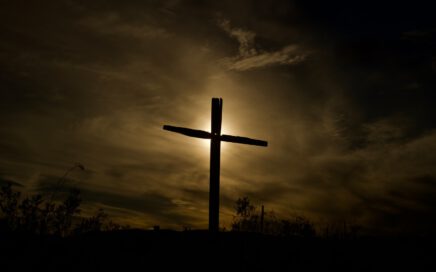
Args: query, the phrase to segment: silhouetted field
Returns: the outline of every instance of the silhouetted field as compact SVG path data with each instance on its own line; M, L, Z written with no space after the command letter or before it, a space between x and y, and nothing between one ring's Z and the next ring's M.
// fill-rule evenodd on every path
M214 236L205 231L189 231L183 232L169 231L121 230L119 231L90 233L67 237L26 235L15 233L1 233L1 264L0 271L36 270L49 271L78 271L83 269L97 271L161 271L168 269L182 271L393 271L397 270L422 271L434 271L436 249L434 239L412 238L399 238L363 237L351 239L301 238L282 237L240 232L224 232Z
M434 271L435 240L430 238L390 237L360 235L344 223L342 229L329 228L324 234L317 234L313 223L301 216L289 219L279 218L272 213L264 213L263 206L260 213L247 197L237 199L235 206L235 215L230 232L186 231L181 232L156 229L152 231L133 229L113 223L101 209L92 217L78 217L81 197L78 191L72 191L64 197L63 201L54 202L51 197L46 200L43 195L38 194L20 198L20 194L9 185L0 189L0 209L2 213L0 220L0 271L78 271L84 270L101 271L135 271L139 270L168 271L393 271L397 270Z

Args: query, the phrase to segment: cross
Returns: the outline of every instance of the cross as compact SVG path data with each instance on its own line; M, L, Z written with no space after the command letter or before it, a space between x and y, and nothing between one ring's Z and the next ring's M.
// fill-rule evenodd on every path
M162 129L183 134L187 136L206 139L211 139L210 160L210 181L209 204L209 231L214 232L218 232L219 226L219 195L220 173L220 151L221 141L261 146L267 146L267 142L265 141L236 136L221 134L222 112L223 101L222 98L212 98L211 127L211 132L180 127L164 125Z

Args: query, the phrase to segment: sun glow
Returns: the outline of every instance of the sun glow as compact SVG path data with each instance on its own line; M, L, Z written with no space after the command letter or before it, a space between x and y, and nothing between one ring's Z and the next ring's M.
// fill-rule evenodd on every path
M211 131L211 123L210 119L206 119L206 118L200 122L202 125L197 129L203 130L209 132ZM226 124L223 120L221 130L221 134L231 134L231 129L228 124ZM201 146L205 149L210 150L210 140L208 139L199 139L201 142ZM223 150L225 149L227 145L222 142L221 145L221 150Z

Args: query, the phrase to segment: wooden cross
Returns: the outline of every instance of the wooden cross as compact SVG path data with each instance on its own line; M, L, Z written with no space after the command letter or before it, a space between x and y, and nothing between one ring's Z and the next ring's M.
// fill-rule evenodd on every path
M221 135L222 112L223 100L220 98L212 98L211 130L211 132L180 127L164 125L162 129L183 134L192 137L207 139L211 139L210 164L210 181L209 204L209 231L214 232L218 232L219 226L219 195L220 173L220 151L221 141L261 146L267 146L267 142L265 141L236 136L226 135Z

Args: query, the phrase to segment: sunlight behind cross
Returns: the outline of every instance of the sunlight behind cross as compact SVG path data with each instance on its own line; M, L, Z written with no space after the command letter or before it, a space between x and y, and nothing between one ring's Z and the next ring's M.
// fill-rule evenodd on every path
M220 164L221 142L227 142L267 147L269 145L266 141L237 136L222 134L222 114L223 102L222 98L212 98L211 125L210 131L206 130L207 131L202 130L179 127L168 125L164 125L162 129L182 134L186 136L204 139L210 139L210 181L209 204L209 231L216 233L219 229L219 201L220 173Z

